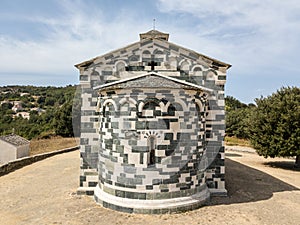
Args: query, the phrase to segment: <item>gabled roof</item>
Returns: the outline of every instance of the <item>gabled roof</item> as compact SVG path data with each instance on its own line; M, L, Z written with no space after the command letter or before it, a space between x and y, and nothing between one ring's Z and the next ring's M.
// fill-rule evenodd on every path
M1 140L15 146L20 146L25 145L31 143L28 140L20 136L13 134L9 134L11 135L0 136L0 140Z
M147 32L140 34L140 41L130 44L122 48L117 49L100 56L95 57L89 60L76 64L75 67L79 69L87 67L94 63L94 61L98 59L105 58L108 56L134 46L137 45L141 44L150 40L154 41L167 43L171 46L173 46L176 48L182 49L189 52L196 57L195 60L196 60L200 58L213 62L211 63L218 66L226 67L227 69L231 67L231 65L218 60L199 53L187 48L178 45L170 42L168 41L169 35L170 34L165 33L155 30L151 30Z
M75 67L79 69L80 68L88 67L89 66L96 60L100 58L105 58L105 57L110 55L116 52L120 52L120 51L131 47L139 44L141 42L136 42L132 43L124 47L120 48L117 49L104 54L104 55L97 56L91 59L74 65Z
M118 89L133 88L157 88L180 89L191 89L200 90L208 92L213 92L213 90L202 86L191 83L171 77L163 75L158 73L152 72L132 77L113 82L94 87L94 90Z

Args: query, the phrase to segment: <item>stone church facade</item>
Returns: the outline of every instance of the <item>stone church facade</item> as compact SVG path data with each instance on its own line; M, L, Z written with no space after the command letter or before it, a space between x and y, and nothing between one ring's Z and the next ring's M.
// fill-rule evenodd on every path
M82 105L81 109L80 164L80 186L77 192L89 195L94 195L96 201L106 207L126 212L145 213L154 213L175 212L199 207L212 195L226 195L225 183L224 148L225 120L224 113L224 87L226 79L226 72L230 65L169 42L169 35L156 30L152 30L140 35L140 41L125 47L76 65L80 72L80 81Z

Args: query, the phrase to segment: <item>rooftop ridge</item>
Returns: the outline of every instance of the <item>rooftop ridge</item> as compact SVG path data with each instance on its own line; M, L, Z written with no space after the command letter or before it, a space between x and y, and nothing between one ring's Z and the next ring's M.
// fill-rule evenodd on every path
M30 143L31 142L26 139L18 135L14 134L8 134L10 135L0 136L0 140L2 140L6 142L15 146L20 146L25 145Z
M145 33L141 33L140 36L140 40L149 39L158 39L168 41L169 37L169 34L168 33L164 33L154 29L152 30L151 30Z

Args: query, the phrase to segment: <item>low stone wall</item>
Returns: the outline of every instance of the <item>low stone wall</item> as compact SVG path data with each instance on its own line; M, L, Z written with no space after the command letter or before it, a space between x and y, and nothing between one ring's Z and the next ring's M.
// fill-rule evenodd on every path
M254 148L242 146L225 146L225 152L228 151L236 151L243 152L252 153L256 153L256 150Z
M74 146L76 147L67 148L50 152L46 153L39 154L22 158L12 161L0 166L0 176L4 175L21 168L27 165L29 165L35 162L40 161L44 159L55 155L64 153L77 150L79 149L79 146Z

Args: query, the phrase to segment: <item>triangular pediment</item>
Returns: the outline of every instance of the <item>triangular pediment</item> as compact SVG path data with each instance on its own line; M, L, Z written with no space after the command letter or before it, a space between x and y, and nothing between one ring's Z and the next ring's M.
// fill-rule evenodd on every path
M207 88L194 84L168 76L162 75L158 73L150 72L152 73L148 73L125 79L98 86L93 89L97 90L101 90L122 89L132 89L139 88L137 89L148 88L155 89L159 88L174 89L183 89L196 90L200 90L208 92L212 92L214 90Z
M86 68L99 63L110 63L111 61L124 60L124 56L129 52L133 50L135 51L139 49L142 51L146 50L150 47L154 46L162 51L167 52L171 51L174 53L176 52L180 57L195 61L205 62L207 66L212 68L216 66L219 67L223 67L227 69L231 67L231 65L210 57L170 42L168 40L170 34L160 32L156 30L152 30L142 34L140 34L140 41L130 44L122 48L117 49L100 56L91 59L75 65L78 69L82 68Z

